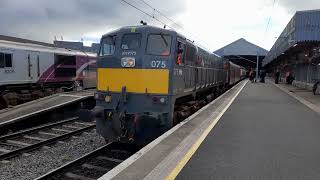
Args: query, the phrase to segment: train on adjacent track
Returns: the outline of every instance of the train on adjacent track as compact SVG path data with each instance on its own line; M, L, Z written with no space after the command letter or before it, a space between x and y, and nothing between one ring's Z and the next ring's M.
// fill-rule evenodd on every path
M100 48L97 59L97 92L95 93L96 105L94 112L97 124L97 132L103 136L107 141L116 141L133 142L139 144L144 144L149 142L163 133L199 109L245 77L246 70L218 56L203 49L182 35L173 30L165 29L144 25L142 26L124 27L104 35L101 40Z
M0 109L2 109L36 99L59 92L73 90L77 87L88 88L96 88L96 54L80 51L54 47L40 42L37 44L31 42L17 42L5 40L0 40Z

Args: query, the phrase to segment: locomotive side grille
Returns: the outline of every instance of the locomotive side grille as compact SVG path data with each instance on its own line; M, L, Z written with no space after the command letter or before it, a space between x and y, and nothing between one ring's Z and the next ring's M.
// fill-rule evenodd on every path
M101 91L121 92L123 86L125 86L127 92L136 93L140 93L161 94L168 94L169 90L169 70L165 69L129 69L107 68L99 68L97 72L98 72L98 90Z

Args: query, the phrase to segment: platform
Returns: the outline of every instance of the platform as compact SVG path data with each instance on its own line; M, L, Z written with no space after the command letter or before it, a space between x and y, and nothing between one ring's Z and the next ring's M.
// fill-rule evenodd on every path
M320 115L299 102L298 101L271 84L253 84L249 83L221 119L220 122L209 135L178 176L177 179L205 179L210 177L210 179L281 179L320 179L320 163L319 159L320 145L319 141L320 135Z
M264 84L244 81L191 117L157 139L101 178L102 179L190 179L288 179L320 179L320 145L319 141L320 135L320 114L289 94L290 90L282 85L276 86L270 82Z
M1 127L8 124L28 118L37 114L46 112L75 102L89 98L94 96L93 95L94 91L80 91L76 92L73 92L57 94L39 99L34 101L29 102L10 108L3 110L0 111L0 127Z

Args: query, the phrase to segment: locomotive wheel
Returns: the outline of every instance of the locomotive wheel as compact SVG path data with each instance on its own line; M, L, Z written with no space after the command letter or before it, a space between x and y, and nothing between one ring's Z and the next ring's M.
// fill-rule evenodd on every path
M8 108L8 104L6 100L2 97L0 97L0 110L3 109Z

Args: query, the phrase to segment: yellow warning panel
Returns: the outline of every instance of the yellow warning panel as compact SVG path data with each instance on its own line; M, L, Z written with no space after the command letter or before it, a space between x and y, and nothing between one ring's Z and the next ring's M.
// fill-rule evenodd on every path
M146 93L146 91L151 94L168 94L169 90L169 70L165 69L137 69L115 68L98 68L97 72L98 80L98 90L101 91L121 92L122 87L126 87L127 92L136 93Z

